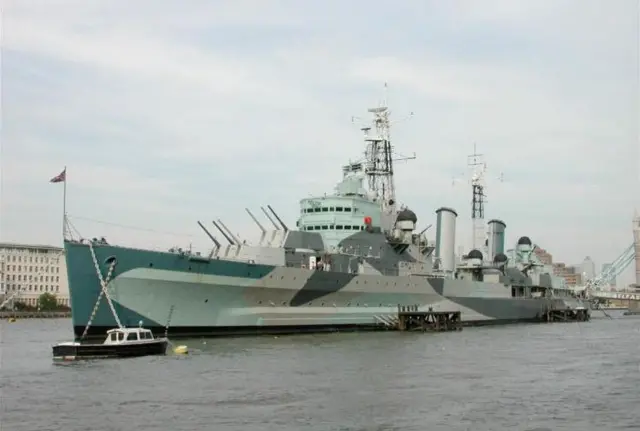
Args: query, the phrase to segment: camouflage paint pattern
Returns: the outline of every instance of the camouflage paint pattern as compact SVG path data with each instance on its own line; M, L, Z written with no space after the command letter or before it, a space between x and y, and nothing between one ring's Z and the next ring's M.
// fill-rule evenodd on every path
M381 233L361 231L341 242L344 251L357 247L368 252L365 257L344 253L322 254L329 264L328 270L322 271L302 267L314 248L322 249L313 232L289 232L281 249L285 265L267 265L228 257L243 255L235 251L223 257L203 258L182 253L149 251L95 243L93 248L104 277L107 273L110 259L115 258L117 263L108 288L121 322L128 326L136 326L141 322L155 332L162 332L169 322L171 335L217 335L251 333L273 333L382 327L381 320L396 313L398 305L417 305L422 309L432 308L437 311L461 311L463 321L469 323L496 323L533 320L542 313L549 300L512 297L511 288L500 283L447 279L429 276L430 264L415 257L425 251L412 244L398 252L397 245L387 243ZM74 330L77 337L83 332L100 292L100 285L93 263L89 245L66 240L65 245ZM102 335L106 330L115 327L115 320L103 298L88 333ZM257 257L270 254L257 252L260 247L246 247L245 252Z

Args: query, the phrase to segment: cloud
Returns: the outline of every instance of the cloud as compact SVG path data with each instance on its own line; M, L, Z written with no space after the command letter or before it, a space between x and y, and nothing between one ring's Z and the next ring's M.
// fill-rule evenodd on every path
M243 209L271 203L291 226L296 223L298 200L313 193L330 192L340 175L340 165L363 156L364 147L358 127L349 121L380 101L384 81L389 83L388 95L396 120L415 112L413 119L395 124L392 135L398 153L417 153L418 159L397 164L396 185L400 199L411 205L425 225L433 221L435 208L452 204L461 211L459 239L467 240L469 193L463 182L452 188L452 178L466 174L466 159L475 141L489 163L487 214L506 219L513 242L521 234L528 234L560 259L575 263L588 253L600 262L613 259L631 242L630 221L638 184L638 3L622 0L602 6L602 1L515 2L509 1L457 2L407 1L390 10L362 2L191 2L188 7L173 1L104 2L56 1L12 1L4 8L3 73L2 182L0 234L3 240L59 242L59 191L46 181L68 165L68 206L86 236L108 235L136 246L177 244L176 232L200 247L210 246L194 221L221 217L250 238L255 228ZM171 233L164 235L93 224L83 219L95 219Z

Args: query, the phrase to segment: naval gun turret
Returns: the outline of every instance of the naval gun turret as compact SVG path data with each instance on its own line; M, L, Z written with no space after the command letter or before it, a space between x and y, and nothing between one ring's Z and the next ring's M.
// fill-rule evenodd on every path
M397 215L394 228L393 236L403 242L410 243L412 236L413 232L415 229L417 221L417 217L415 213L411 210L407 208L403 208Z
M405 207L397 213L392 232L388 237L389 244L393 247L396 252L401 253L413 243L413 233L415 229L417 221L417 216L413 211Z
M530 269L536 266L543 266L536 258L534 252L536 247L528 236L521 236L518 241L515 250L515 263L517 268L526 275Z
M487 260L480 250L476 249L471 250L468 254L462 257L462 262L456 268L456 278L461 279L469 279L475 281L501 281L507 274L507 265L509 260L507 256L502 252L503 248L502 239L504 236L504 229L506 226L503 221L493 220L488 225L498 225L498 229L492 229L499 232L493 240L490 235Z

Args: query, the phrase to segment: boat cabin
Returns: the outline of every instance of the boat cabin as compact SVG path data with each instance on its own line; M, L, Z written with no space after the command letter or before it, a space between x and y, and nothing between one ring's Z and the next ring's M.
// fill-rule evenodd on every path
M155 339L154 338L152 333L149 329L139 328L118 328L107 331L107 337L104 344L119 344L151 340Z

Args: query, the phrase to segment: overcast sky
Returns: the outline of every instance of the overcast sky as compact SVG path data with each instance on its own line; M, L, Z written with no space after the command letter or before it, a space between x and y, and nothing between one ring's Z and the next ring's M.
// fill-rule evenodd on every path
M4 0L2 30L2 179L0 240L61 245L62 185L47 182L67 165L67 212L83 237L105 236L112 242L151 248L179 246L210 247L210 242L195 223L219 217L244 238L254 238L257 230L243 208L271 204L289 225L295 225L300 198L331 191L341 175L341 164L361 158L365 146L351 116L362 116L381 99L385 80L394 118L401 120L414 111L413 119L396 123L391 135L398 154L416 154L418 159L396 164L397 198L417 212L421 228L434 222L438 206L452 206L459 210L458 241L470 244L470 196L467 160L475 142L488 163L487 217L506 221L509 243L526 234L560 261L576 264L589 254L599 265L616 257L632 242L631 223L634 207L640 207L638 120L638 0L461 1L293 1L53 1Z

